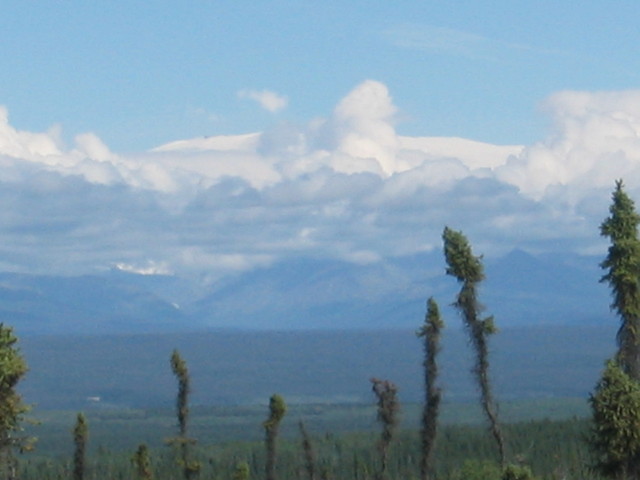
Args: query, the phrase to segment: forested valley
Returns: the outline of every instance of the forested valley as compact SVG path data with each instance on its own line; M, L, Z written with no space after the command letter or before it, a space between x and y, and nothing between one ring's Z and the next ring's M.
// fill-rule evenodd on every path
M287 399L275 392L262 406L227 407L227 415L234 415L238 431L260 428L262 440L234 438L210 438L200 435L204 426L215 427L213 407L191 407L190 396L194 389L188 363L177 348L167 353L165 368L170 369L175 381L175 403L171 415L161 408L48 414L59 426L62 417L67 428L47 428L47 418L38 419L18 388L28 368L12 326L0 324L0 465L3 479L185 479L283 480L294 479L420 479L491 480L637 478L640 473L640 241L638 234L639 217L620 180L614 189L609 217L603 221L600 233L612 242L603 264L603 280L612 290L612 309L620 318L616 350L610 359L603 358L601 377L583 403L588 409L556 418L543 414L505 421L505 411L495 390L491 338L499 333L499 320L485 313L479 286L484 279L482 256L475 255L464 233L445 227L442 236L448 274L460 289L453 302L467 334L468 373L475 386L477 402L454 407L473 414L474 422L443 421L444 414L453 410L441 385L441 332L445 325L438 304L453 300L428 298L423 324L417 323L416 335L423 348L421 378L424 389L420 403L403 405L393 378L367 378L371 405L288 405ZM100 439L101 427L118 424L117 434ZM413 416L416 422L408 428L401 423L402 415ZM561 399L550 399L551 405L562 406ZM37 440L39 428L44 435L40 447ZM325 421L313 421L321 412ZM527 408L536 409L536 402L530 402ZM331 424L342 426L332 432Z

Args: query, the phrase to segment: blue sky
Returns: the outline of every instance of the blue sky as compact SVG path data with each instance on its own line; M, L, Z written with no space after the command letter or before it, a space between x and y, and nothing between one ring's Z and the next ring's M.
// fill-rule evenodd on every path
M443 225L466 231L481 252L497 255L518 247L532 252L569 251L598 255L605 248L597 229L606 212L614 180L623 176L632 195L640 198L640 31L637 27L640 5L635 2L380 2L306 2L302 1L228 2L9 2L0 15L0 199L7 207L0 214L0 270L83 273L116 267L141 272L211 273L214 278L271 264L291 255L369 263L439 248Z
M328 115L334 104L357 84L369 78L385 83L401 113L396 129L403 134L431 136L459 136L492 143L525 144L542 137L548 124L537 106L549 95L560 90L614 90L635 88L640 80L640 61L636 53L640 35L636 22L640 9L636 2L587 1L577 5L570 2L476 2L307 2L303 1L227 2L134 2L12 2L4 6L0 26L0 55L3 61L0 103L8 108L12 124L21 129L42 130L60 123L65 140L85 131L96 132L114 151L142 151L170 141L202 135L235 134L261 130L277 122L305 122L314 117ZM289 98L287 108L272 114L237 96L242 89L269 90Z

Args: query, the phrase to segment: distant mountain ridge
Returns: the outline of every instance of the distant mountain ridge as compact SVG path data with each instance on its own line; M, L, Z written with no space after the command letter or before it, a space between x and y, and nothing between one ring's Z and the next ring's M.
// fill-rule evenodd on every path
M70 277L0 273L0 320L16 327L19 334L94 334L192 331L213 328L265 329L269 330L416 328L424 318L426 298L433 295L443 308L445 316L452 321L458 317L449 307L459 286L446 274L441 252L432 252L363 265L336 260L294 258L238 275L207 287L190 280L167 275L142 275L115 270L101 274ZM485 262L487 278L481 288L481 299L489 314L495 315L497 326L510 326L583 323L597 324L611 319L609 294L606 286L599 283L600 273L597 258L559 255L535 256L516 249L503 257Z

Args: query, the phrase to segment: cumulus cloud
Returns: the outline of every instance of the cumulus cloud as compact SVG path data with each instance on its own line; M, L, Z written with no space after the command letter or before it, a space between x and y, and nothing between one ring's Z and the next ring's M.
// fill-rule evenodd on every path
M380 82L369 80L359 85L346 96L336 107L328 121L320 125L318 129L319 146L342 155L333 156L331 165L335 170L350 173L375 169L384 174L389 175L400 168L396 156L398 141L393 122L396 109L386 86Z
M145 152L124 155L113 152L93 133L78 134L69 149L62 144L58 127L39 133L20 131L10 125L6 109L0 109L0 203L0 269L75 273L114 267L141 273L205 274L213 278L268 265L290 255L343 259L358 263L382 262L386 258L440 248L440 235L444 225L465 230L479 250L489 254L518 247L536 251L567 250L590 252L602 247L596 228L606 213L614 179L624 177L632 194L640 195L640 92L558 92L544 103L554 125L546 138L529 146L492 145L459 138L406 137L396 133L396 109L386 85L369 79L350 91L325 118L312 120L306 125L276 125L268 131L176 141Z
M497 178L518 186L523 193L540 200L552 190L562 188L570 194L566 200L577 203L594 189L610 188L616 178L626 178L633 183L633 179L638 178L640 163L640 91L602 92L574 92L569 91L556 93L546 101L544 106L553 121L553 127L549 137L524 149L521 154L513 157L497 171Z
M9 124L8 112L5 107L0 106L0 154L21 159L28 160L41 161L48 158L54 158L60 155L59 127L53 127L49 132L41 133L34 133L22 131L18 131Z
M239 98L252 100L256 102L264 109L272 113L275 113L285 108L288 104L288 97L281 95L269 90L242 90L237 93Z

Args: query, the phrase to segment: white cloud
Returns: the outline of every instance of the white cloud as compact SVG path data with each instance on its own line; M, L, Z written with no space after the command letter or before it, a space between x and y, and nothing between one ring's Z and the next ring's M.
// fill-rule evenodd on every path
M76 136L75 141L80 154L94 160L102 162L106 162L115 160L116 156L110 152L109 148L105 145L99 137L92 133L85 133Z
M50 157L56 157L61 154L59 135L59 127L53 127L49 132L41 133L34 133L16 130L9 123L8 110L4 107L0 105L0 154L22 159L38 161Z
M377 170L389 175L400 168L396 158L398 140L393 123L396 110L386 86L379 82L368 80L357 86L338 104L329 120L319 127L319 146L331 151L345 155L332 159L331 166L336 170L348 173ZM372 168L371 161L380 166Z
M113 266L143 273L204 273L216 277L267 265L286 255L338 258L360 263L379 262L390 256L411 254L438 247L444 224L467 231L479 251L487 253L517 246L542 251L570 248L580 252L602 248L597 227L606 214L614 179L624 177L632 194L640 196L640 92L560 92L547 100L546 107L554 122L548 138L529 146L498 146L464 139L399 136L395 128L396 108L385 84L367 80L348 93L325 119L316 119L303 126L280 125L269 131L177 141L136 155L114 153L94 133L79 134L72 149L65 149L57 128L41 133L19 131L10 125L5 108L0 111L0 203L6 207L0 210L0 264L3 268L57 272L82 272Z
M572 191L574 203L585 196L595 188L611 188L615 179L623 177L633 181L640 171L640 91L624 91L620 92L560 92L546 100L545 107L555 124L548 138L528 147L519 155L512 157L507 165L500 168L497 173L498 178L519 187L522 192L540 200L551 187L565 186Z
M172 273L168 266L163 262L158 263L153 261L148 261L143 265L133 265L121 262L114 263L114 267L118 270L130 273L134 273L142 275L171 275Z
M269 90L242 90L238 92L238 97L244 99L248 99L256 101L262 108L272 113L275 113L285 108L288 104L288 97L281 95Z

